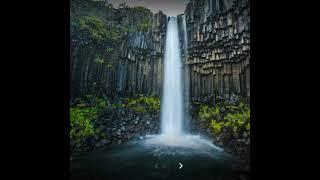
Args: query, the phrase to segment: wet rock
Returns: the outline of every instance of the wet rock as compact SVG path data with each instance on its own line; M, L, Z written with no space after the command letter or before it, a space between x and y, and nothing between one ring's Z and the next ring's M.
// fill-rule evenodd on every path
M98 134L97 136L96 134L94 137L95 140L98 140L99 138Z
M210 133L211 131L208 127L206 130L207 133Z
M121 136L121 131L117 131L116 134L119 136Z
M123 131L125 131L125 126L122 126L121 129Z
M106 145L110 143L110 141L105 139L103 139L102 141L101 139L101 144L104 145Z

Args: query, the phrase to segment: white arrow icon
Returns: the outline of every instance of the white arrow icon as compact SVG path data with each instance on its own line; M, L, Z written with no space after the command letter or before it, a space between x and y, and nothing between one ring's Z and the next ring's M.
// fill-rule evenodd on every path
M180 169L184 166L180 163L179 164L180 165L179 169Z

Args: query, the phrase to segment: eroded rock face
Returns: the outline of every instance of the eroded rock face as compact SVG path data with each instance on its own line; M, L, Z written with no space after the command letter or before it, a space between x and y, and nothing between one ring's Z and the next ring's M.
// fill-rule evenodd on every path
M185 84L190 85L186 87L190 94L192 100L207 100L214 97L219 97L229 99L235 95L240 95L250 99L250 39L250 10L248 0L191 0L187 5L185 12L187 30L188 48L188 55L185 59Z
M190 100L208 100L214 97L215 99L219 97L229 99L235 95L240 95L249 99L250 95L250 12L248 0L191 0L187 5L185 12L188 48L187 55L185 55L184 34L182 27L181 21L182 16L177 17L180 29L181 48L184 64L184 74L185 96L190 98ZM91 42L82 39L75 43L72 38L71 47L71 98L80 97L85 94L90 94L105 95L111 98L115 98L118 96L128 96L138 94L148 95L153 94L160 95L163 78L163 58L166 32L167 16L160 12L156 14L140 14L134 11L124 10L119 10L112 8L104 12L105 18L127 27L131 28L145 17L151 22L151 26L145 31L136 31L128 33L122 41L117 46L113 46L113 52L106 56L108 64L96 64L95 59L97 54L105 54L106 45L100 45L90 46Z
M95 94L101 96L106 96L109 98L115 98L123 96L128 96L138 94L151 95L149 94L160 95L162 79L162 68L167 20L166 16L161 11L156 14L144 14L126 9L122 10L118 10L113 8L110 8L102 12L107 20L110 19L110 23L119 24L119 26L126 27L130 30L117 45L97 44L78 38L71 38L71 61L70 65L71 81L71 99L77 98L87 94ZM140 31L132 28L140 23L141 19L147 19L149 24L146 30ZM105 62L101 63L97 63L97 55L104 56ZM105 51L111 47L113 52Z
M125 41L120 46L116 53L111 58L111 63L114 65L112 69L105 71L103 76L108 78L103 80L101 85L105 90L106 95L112 96L116 96L140 94L148 95L153 94L160 95L160 92L162 80L162 67L165 41L166 21L166 16L161 13L152 16L152 28L147 32L138 32L130 33Z

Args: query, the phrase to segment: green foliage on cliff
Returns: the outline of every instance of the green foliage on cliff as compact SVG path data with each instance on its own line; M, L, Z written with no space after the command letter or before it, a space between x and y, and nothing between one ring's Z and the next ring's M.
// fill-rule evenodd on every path
M217 107L211 107L207 105L204 105L200 107L199 115L199 119L204 122L207 122L211 120L212 119L221 119L220 114L220 108L216 106Z
M70 135L71 141L73 141L77 144L83 144L86 138L87 138L94 135L94 129L92 123L92 122L97 116L97 109L93 107L87 107L82 105L84 104L82 104L76 107L71 107L70 112L70 118L71 126Z
M76 38L75 36L81 36L77 38L83 39L83 40L88 38L94 40L94 42L99 43L106 44L110 43L114 46L123 40L124 36L131 32L143 31L147 31L151 26L150 17L152 16L152 12L148 9L142 6L130 7L125 3L121 3L116 9L111 5L109 3L90 0L85 1L83 0L71 0L70 17L71 23L70 21L71 34L72 38ZM135 23L132 24L129 19L136 18Z
M97 55L95 61L96 63L105 65L108 69L109 68L113 67L112 64L111 64L106 60L108 59L103 58L99 55Z
M108 68L112 68L114 66L106 60L109 59L112 54L122 49L118 48L130 33L139 32L146 32L151 28L152 12L148 9L140 6L134 7L130 7L125 3L120 4L118 8L116 8L106 1L84 0L70 0L70 36L72 52L80 52L84 51L89 52L84 54L78 53L91 59L98 64L101 64Z
M144 13L147 14L152 12L148 9L142 6L136 6L132 8L137 12Z
M154 96L147 97L141 96L137 98L129 98L128 103L128 108L132 109L137 112L145 112L149 111L158 110L160 109L160 99Z
M107 37L106 27L105 25L98 17L94 16L86 16L81 18L80 19L80 27L82 30L86 30L89 32L93 39L96 39L97 41L106 39Z
M200 106L200 111L199 109L198 117L202 126L210 129L214 136L220 135L222 131L228 132L233 135L240 134L246 132L249 136L250 132L250 108L242 102L240 104L234 105L226 103L218 103L215 107L204 104ZM221 112L223 108L223 113Z
M101 43L106 41L114 43L118 43L123 37L124 35L124 31L122 28L112 24L108 24L102 21L99 17L95 16L83 16L85 17L80 17L79 21L80 29L87 32L91 38L97 42L101 42Z
M141 96L130 98L123 98L124 102L121 104L113 104L112 106L116 108L127 108L139 113L143 113L152 111L161 109L160 108L160 98L155 96L147 96L139 95Z
M221 133L221 129L223 124L222 122L218 122L215 120L211 120L210 127L212 131L212 132L215 136L220 134Z
M142 31L143 32L148 31L148 30L151 26L151 24L149 20L147 19L143 20L139 23L141 24L138 24L136 29L138 30L136 31Z
M87 95L84 99L84 100L70 108L70 139L72 144L80 146L84 144L85 144L87 139L96 135L105 136L103 137L107 136L99 129L100 128L94 127L94 123L97 119L99 112L104 109L107 105L106 101L100 98L96 97L92 95Z

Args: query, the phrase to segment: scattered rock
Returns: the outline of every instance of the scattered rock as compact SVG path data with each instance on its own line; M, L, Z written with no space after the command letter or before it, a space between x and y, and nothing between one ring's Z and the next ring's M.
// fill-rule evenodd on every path
M121 136L121 132L119 131L118 131L115 133L119 136Z
M206 129L207 133L210 133L211 132L209 128Z
M245 131L243 134L243 137L247 138L245 137L247 137L247 133Z
M98 140L99 138L98 134L97 136L96 134L94 137L95 140Z
M110 141L105 139L104 139L102 140L101 141L102 145L105 145L110 143Z

